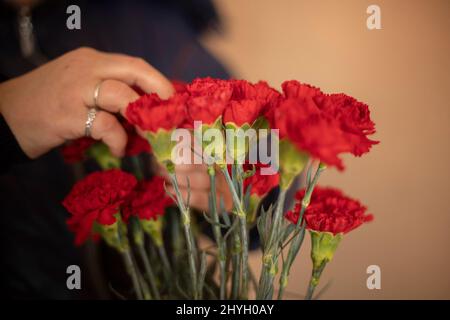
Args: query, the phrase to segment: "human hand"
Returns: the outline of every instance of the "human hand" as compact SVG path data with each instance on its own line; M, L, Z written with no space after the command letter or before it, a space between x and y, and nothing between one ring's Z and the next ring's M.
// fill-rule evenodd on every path
M131 87L137 87L146 92L154 92L164 98L169 97L173 91L171 83L158 71L142 59L119 54L104 53L88 48L81 48L70 52L26 74L0 84L0 112L11 129L23 151L31 158L36 158L69 140L84 136L88 109L94 107L94 93L96 86L100 83L97 105L98 111L91 130L92 138L103 141L109 147L112 154L119 157L123 155L127 139L126 133L113 114L119 112L123 114L129 102L136 100L139 96Z

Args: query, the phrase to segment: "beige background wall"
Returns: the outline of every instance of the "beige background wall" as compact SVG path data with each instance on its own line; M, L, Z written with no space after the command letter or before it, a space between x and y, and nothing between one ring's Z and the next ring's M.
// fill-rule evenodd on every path
M343 174L331 169L323 176L321 183L341 187L349 194L362 200L375 215L376 221L349 234L343 241L334 259L325 272L321 286L331 280L331 285L321 298L363 299L383 299L450 298L450 171L448 167L450 160L449 140L450 130L450 1L374 0L216 0L217 5L224 19L225 33L205 38L206 45L233 70L236 76L252 80L265 79L277 88L284 79L297 79L320 87L327 92L345 92L369 104L378 130L375 137L382 142L369 154L361 158L346 158L347 169ZM309 238L302 255L293 270L288 289L290 298L300 298L304 293L310 271ZM369 31L366 27L366 8L371 4L379 4L382 15L382 30ZM369 291L366 287L366 267L372 264L380 265L382 273L382 289Z

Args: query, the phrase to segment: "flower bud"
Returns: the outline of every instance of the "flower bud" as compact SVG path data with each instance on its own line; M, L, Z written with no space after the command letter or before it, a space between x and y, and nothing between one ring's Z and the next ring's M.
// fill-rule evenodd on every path
M95 231L98 232L108 245L116 249L120 252L123 252L129 249L129 244L127 236L127 226L121 221L120 214L116 214L116 221L110 225L95 223L94 226Z
M289 140L285 139L281 139L279 143L279 154L280 176L280 186L283 190L287 190L296 176L300 174L304 168L308 161L308 155L298 150Z
M172 151L175 146L177 142L171 140L172 132L173 130L160 129L155 133L150 131L146 132L147 139L151 145L153 153L159 163L163 163L171 161Z

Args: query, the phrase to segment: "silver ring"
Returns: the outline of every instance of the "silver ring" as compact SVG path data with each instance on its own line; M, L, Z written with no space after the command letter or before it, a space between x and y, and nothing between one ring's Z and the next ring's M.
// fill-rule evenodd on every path
M85 136L87 137L91 137L91 130L95 119L97 114L98 108L94 107L95 108L89 108L85 125Z
M94 107L90 108L89 108L85 125L85 136L87 137L91 137L91 131L93 124L94 121L96 117L98 109L98 99L101 85L103 81L99 81L94 90L93 101L94 99Z
M94 90L94 107L97 108L98 108L98 99L101 85L103 81L100 81L96 86Z

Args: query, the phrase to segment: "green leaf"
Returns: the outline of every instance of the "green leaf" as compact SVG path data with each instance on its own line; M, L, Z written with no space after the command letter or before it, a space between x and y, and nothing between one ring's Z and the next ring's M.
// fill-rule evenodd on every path
M305 232L305 228L301 228L299 232L294 238L291 243L287 257L285 261L286 264L289 271L296 257L297 256L303 242Z
M248 211L247 209L249 208L251 192L251 186L250 184L247 188L247 190L245 192L243 200L244 208L244 210Z
M203 250L201 256L200 270L198 282L198 285L199 299L202 299L203 289L206 273L207 271L206 254Z
M224 202L223 197L220 197L219 204L221 215L223 220L227 226L231 226L231 220L227 211L225 208L225 206Z
M281 242L284 243L288 240L288 238L296 228L296 225L291 223L289 223L283 231L282 234L282 238Z
M258 218L257 225L258 232L260 236L260 239L262 247L264 250L266 247L267 243L266 243L268 239L270 230L271 220L273 209L273 205L269 205L271 206L266 211L262 206L260 217Z

